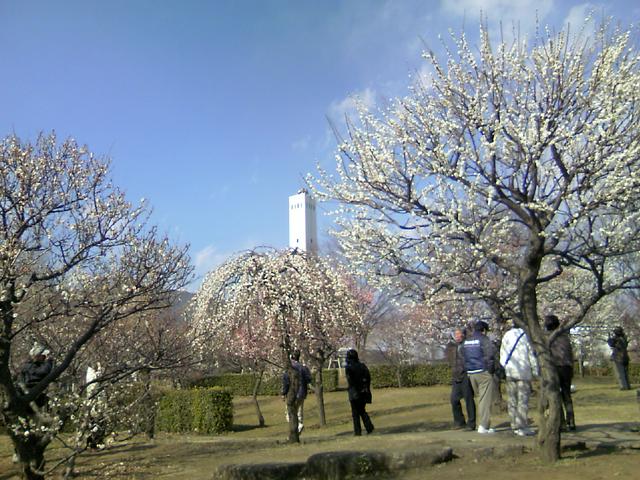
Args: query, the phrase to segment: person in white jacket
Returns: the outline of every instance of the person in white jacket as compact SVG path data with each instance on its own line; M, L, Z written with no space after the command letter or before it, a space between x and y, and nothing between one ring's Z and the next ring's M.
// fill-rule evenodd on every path
M532 347L524 331L514 326L503 335L500 351L500 362L505 370L506 378L506 388L508 400L508 410L512 430L516 435L523 436L535 434L528 426L528 408L532 379L538 368L537 361Z

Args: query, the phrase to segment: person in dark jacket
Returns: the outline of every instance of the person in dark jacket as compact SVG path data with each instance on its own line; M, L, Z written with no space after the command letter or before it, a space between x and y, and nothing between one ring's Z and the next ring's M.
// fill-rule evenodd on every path
M49 350L39 344L35 344L29 353L30 358L22 368L18 376L18 384L23 393L27 394L45 378L51 371L53 367L53 362L49 355ZM42 407L47 403L48 399L47 395L43 392L35 399L35 403L38 407Z
M366 404L372 402L370 384L371 382L370 373L366 365L359 361L357 350L351 349L347 352L345 372L348 384L348 397L350 402L352 414L354 434L357 436L361 436L361 418L368 435L373 432L374 426L366 410Z
M304 417L304 401L308 393L308 385L311 383L312 379L310 371L307 366L300 363L300 350L295 350L291 356L291 365L300 374L300 382L294 400L293 410L297 412L298 428L298 433L301 433L304 427L303 423ZM282 399L286 402L291 383L288 372L285 370L282 380ZM285 414L287 422L289 421L289 413L288 406L285 404Z
M456 329L454 333L454 338L455 342L450 351L450 362L452 374L452 386L450 398L455 428L465 428L470 431L476 430L476 409L473 391L471 384L464 365L463 343L466 337L466 330ZM467 414L467 421L462 411L461 401L464 398Z
M465 339L463 346L465 368L475 395L478 400L478 411L479 423L477 431L482 434L495 433L494 429L490 427L490 421L491 407L494 395L494 382L493 375L495 371L495 362L496 354L494 345L486 335L489 329L488 324L482 320L475 322L473 334Z
M611 359L614 363L621 390L629 390L630 388L628 373L629 363L629 357L627 349L628 341L622 326L619 326L614 329L607 342L612 351L611 355Z
M555 337L550 344L551 356L558 375L559 381L560 392L564 410L562 418L562 430L574 431L576 429L574 411L571 394L571 387L573 375L573 356L571 344L568 332L564 331ZM560 325L558 317L554 315L547 315L545 318L545 329L550 333L556 330Z

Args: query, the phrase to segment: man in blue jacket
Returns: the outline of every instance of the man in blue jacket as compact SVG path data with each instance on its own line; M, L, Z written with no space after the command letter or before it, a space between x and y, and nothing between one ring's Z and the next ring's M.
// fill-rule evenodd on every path
M291 356L291 365L300 374L300 383L294 399L294 409L297 413L298 423L298 433L301 433L304 427L303 424L303 405L308 392L308 386L312 380L311 374L309 368L299 362L300 358L300 350L296 349ZM291 382L287 371L283 373L282 397L285 402L288 394ZM287 406L285 406L285 415L288 423L289 419L289 415Z
M488 323L480 320L475 323L473 334L465 339L463 346L463 350L465 367L477 401L477 409L478 433L484 434L496 432L490 425L490 412L494 394L494 387L493 374L495 370L495 359L496 353L494 345L486 335L489 329Z

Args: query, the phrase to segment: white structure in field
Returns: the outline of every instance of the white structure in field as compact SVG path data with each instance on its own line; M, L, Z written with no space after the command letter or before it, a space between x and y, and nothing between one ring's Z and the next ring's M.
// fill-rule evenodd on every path
M309 253L317 253L318 246L317 241L316 204L314 200L306 189L302 189L296 194L289 197L289 244L290 248L297 248Z

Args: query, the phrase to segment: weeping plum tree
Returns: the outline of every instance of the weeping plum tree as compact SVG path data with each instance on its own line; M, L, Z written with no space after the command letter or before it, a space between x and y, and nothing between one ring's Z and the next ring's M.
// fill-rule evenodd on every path
M54 135L40 136L35 144L25 143L13 135L0 141L0 370L0 388L4 394L3 417L21 463L24 477L30 479L44 478L44 452L60 428L62 400L54 394L53 387L94 339L109 332L133 316L162 310L170 305L172 293L188 284L191 269L185 247L175 247L148 224L148 209L145 205L133 206L110 181L108 164L71 139L59 144ZM18 366L35 339L50 348L55 363L51 371L29 390L19 384ZM43 406L38 400L49 394L49 401Z
M277 367L280 371L286 368L292 383L287 400L289 410L290 428L289 441L298 442L297 417L292 408L299 375L288 360L295 348L300 349L313 362L316 373L315 388L322 422L324 418L324 405L322 393L322 367L324 362L340 345L340 340L357 329L359 318L349 288L340 272L315 256L309 256L297 250L283 252L269 249L260 249L243 253L223 264L206 277L194 300L193 317L196 331L213 339L201 345L204 350L212 349L225 357L234 356L257 365Z
M540 358L543 395L538 441L542 458L552 462L560 456L560 404L558 380L551 361L549 345L558 332L548 335L542 330L543 289L557 291L572 307L560 326L564 331L580 323L601 300L613 293L638 287L638 272L616 266L621 258L637 255L640 247L640 58L631 33L602 25L592 38L573 37L566 31L538 34L530 45L527 41L491 43L486 28L481 25L479 46L470 45L464 35L454 36L443 58L430 51L423 55L433 73L430 82L413 86L409 94L382 111L360 111L359 118L348 122L348 138L339 145L336 176L322 171L309 181L319 197L338 201L339 237L353 266L370 269L372 279L418 285L426 303L445 295L487 301L498 298L489 289L499 278L503 292L511 290L516 301L511 311L515 321L524 328ZM566 275L580 279L579 284L565 281Z

